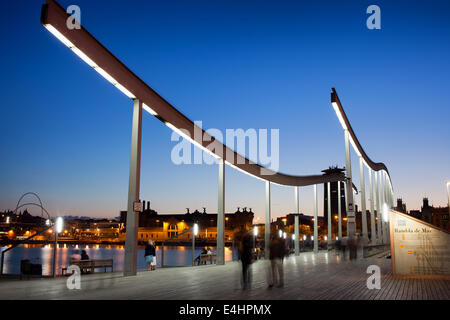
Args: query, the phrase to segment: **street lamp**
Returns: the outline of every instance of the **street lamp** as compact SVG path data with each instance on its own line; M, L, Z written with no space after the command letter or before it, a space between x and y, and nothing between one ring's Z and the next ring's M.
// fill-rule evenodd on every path
M192 242L192 264L194 267L195 257L195 238L198 234L198 224L196 223L194 223L192 230L193 231Z
M282 235L282 230L280 228L279 232L279 236L281 239Z
M53 255L53 265L52 269L53 277L56 277L56 261L57 251L58 237L58 233L62 232L64 223L63 222L63 218L61 217L57 217L55 221L54 228L55 237Z
M257 226L254 226L253 233L255 237L258 235L258 230Z

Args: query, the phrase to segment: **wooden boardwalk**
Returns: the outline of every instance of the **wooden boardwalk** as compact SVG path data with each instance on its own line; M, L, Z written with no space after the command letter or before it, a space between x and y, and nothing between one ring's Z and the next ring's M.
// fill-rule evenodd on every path
M385 258L374 258L346 261L332 252L320 252L319 254L303 253L298 257L291 256L284 261L285 287L268 289L267 284L267 261L258 261L252 265L252 287L242 291L240 283L240 265L237 261L221 266L210 265L193 267L167 268L154 271L141 271L134 277L123 277L121 273L112 273L88 275L82 275L81 290L68 290L66 286L66 278L22 280L0 280L0 299L161 299L202 300L227 299L298 300L320 299L349 300L393 300L450 299L450 280L401 279L392 277L390 260ZM379 265L381 272L381 289L367 289L366 282L369 276L366 272L368 265Z

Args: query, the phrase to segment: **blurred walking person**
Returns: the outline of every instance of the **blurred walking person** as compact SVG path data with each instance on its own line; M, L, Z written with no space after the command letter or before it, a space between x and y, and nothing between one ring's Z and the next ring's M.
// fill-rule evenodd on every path
M253 260L252 253L252 240L250 234L244 230L242 230L239 235L239 257L241 261L242 267L242 289L245 290L250 287L251 281L251 273L250 266Z
M286 245L284 240L274 234L271 237L269 257L270 259L271 272L269 274L268 287L271 288L275 285L278 287L284 287L284 279L283 260L286 253Z

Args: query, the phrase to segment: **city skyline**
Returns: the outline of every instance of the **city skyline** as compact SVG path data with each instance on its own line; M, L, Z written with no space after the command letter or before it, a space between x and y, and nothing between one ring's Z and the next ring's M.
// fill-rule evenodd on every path
M433 21L428 11L380 2L384 13L382 30L377 34L365 28L364 6L329 5L326 10L316 4L288 5L297 14L296 19L286 7L272 12L268 4L261 6L253 16L230 25L229 16L254 13L249 3L228 5L220 15L216 10L222 3L203 5L202 10L179 3L175 8L160 3L111 8L112 17L106 20L102 2L79 1L83 23L102 42L158 92L193 120L202 120L205 128L280 128L280 171L292 174L316 174L332 165L343 166L345 162L343 133L329 101L330 88L336 85L348 115L360 139L374 160L386 163L391 172L395 198L402 198L410 209L419 208L423 197L428 196L431 205L446 206L445 173L450 171L449 160L450 152L445 147L450 135L444 121L449 117L448 94L440 80L450 69L450 64L444 58L450 51L449 43L435 41L449 36L449 24L444 15L446 4L442 2L433 8ZM3 209L13 209L20 195L28 191L38 192L50 212L56 215L86 215L114 217L126 207L130 142L131 105L128 99L93 72L77 57L40 27L29 22L40 2L32 5L16 4L12 9L17 16L3 18L7 25L13 17L27 24L12 34L2 28L2 35L14 44L14 53L6 48L3 66L15 84L4 95L4 107L1 111L6 139L1 143L5 154L17 156L2 158L0 203ZM202 165L175 166L170 160L170 153L175 143L170 141L170 130L144 114L143 136L141 198L152 201L152 207L160 213L183 212L186 207L217 211L217 167ZM226 212L241 206L251 207L262 218L264 211L264 184L228 167L226 173ZM272 193L272 214L274 218L294 211L294 195L292 189L273 185ZM300 188L300 212L312 214L312 187ZM416 27L397 20L399 11L410 18L422 16L426 23ZM353 182L359 187L357 156L352 154ZM27 38L36 51L18 50L22 36ZM115 14L126 21L119 32L113 28ZM6 64L18 56L27 61L24 65ZM407 32L408 43L393 41L403 32ZM28 94L16 99L25 85ZM350 47L346 54L339 54L339 48ZM392 79L393 84L379 83L384 78ZM420 63L420 70L412 71L410 66ZM424 114L422 109L430 100L432 104ZM414 52L420 44L429 50ZM378 110L370 119L366 116L370 110ZM324 18L315 23L309 15ZM40 82L40 89L32 87L35 80ZM175 25L169 18L175 15L178 19ZM233 12L234 6L239 6L239 13ZM299 152L289 152L293 145ZM324 212L319 203L319 216ZM344 17L337 22L332 17ZM308 34L302 29L308 24ZM272 112L281 107L283 112ZM323 191L319 186L319 198Z

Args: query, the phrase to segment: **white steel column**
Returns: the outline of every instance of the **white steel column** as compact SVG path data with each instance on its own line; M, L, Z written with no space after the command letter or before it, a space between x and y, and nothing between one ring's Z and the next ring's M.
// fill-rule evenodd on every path
M384 174L383 170L380 170L380 196L381 208L382 222L381 227L382 225L382 235L383 243L386 244L385 237L386 239L385 230L385 224L386 224L384 220L384 209L386 201L385 198L385 185Z
M384 230L383 228L384 234L384 240L386 244L389 242L389 237L388 233L389 227L388 229L389 219L389 210L390 208L388 196L388 176L386 171L383 171L384 181L384 200L387 210L386 214L387 216L387 221L384 221Z
M140 171L141 149L142 119L142 102L135 98L133 105L132 132L129 179L128 202L127 208L126 227L125 258L124 256L124 276L134 276L137 272L137 247L138 235L139 213L135 211L135 203L139 202L140 186Z
M294 241L295 255L298 256L299 254L299 243L300 239L299 232L299 188L297 185L294 189L295 193L295 221L294 225L295 231L294 230L295 237Z
M374 173L375 183L376 191L375 189L376 197L376 201L377 221L377 240L380 245L382 243L381 230L381 225L382 221L381 210L379 194L379 178L378 171L375 171Z
M332 224L331 215L331 190L330 192L331 187L331 183L329 181L327 184L327 206L328 230L328 234L327 243L330 248L331 245L332 237L331 222Z
M318 203L317 190L317 186L315 183L314 188L314 207L314 237L313 242L314 240L314 253L317 253L318 251Z
M341 240L342 238L342 215L341 202L342 204L341 197L341 181L338 181L338 239Z
M362 233L362 237L368 239L367 216L366 211L366 204L365 187L364 166L363 160L361 156L360 157L360 178L361 198L361 203Z
M374 246L376 243L376 234L375 217L374 206L374 202L373 195L374 197L373 178L373 172L371 168L368 168L369 174L370 195L369 199L370 201L370 208L371 228L371 242Z
M348 203L347 210L347 236L352 239L355 235L356 226L353 196L352 176L351 169L351 165L349 141L349 134L348 129L344 130L345 136L345 142L346 164L346 173L347 177L346 182L346 194Z
M271 209L270 188L270 182L266 180L265 196L266 194L265 213L265 258L269 260L270 254L269 255L270 242L270 236L271 216Z
M217 247L216 251L217 257L217 264L222 266L225 262L225 216L224 218L225 212L225 165L224 161L221 157L219 160L218 187L218 203L217 226Z

